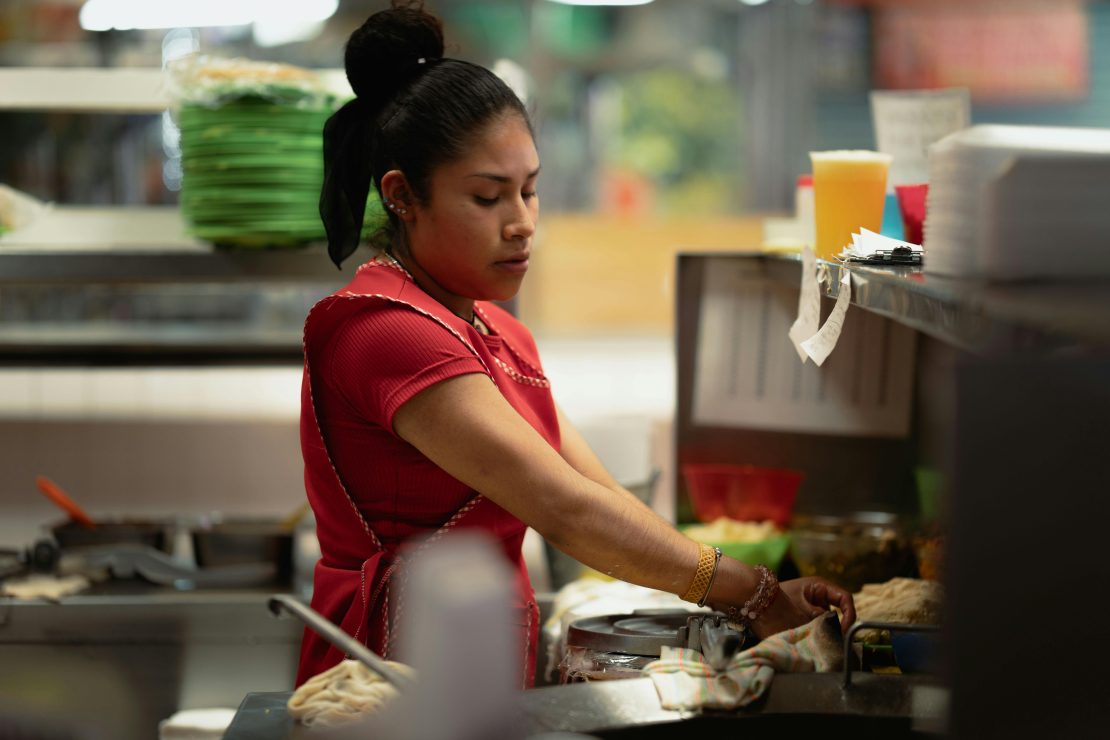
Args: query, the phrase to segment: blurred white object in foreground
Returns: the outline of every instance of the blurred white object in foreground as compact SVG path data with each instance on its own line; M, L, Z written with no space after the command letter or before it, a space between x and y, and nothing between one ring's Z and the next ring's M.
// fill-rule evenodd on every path
M431 740L514 736L518 691L524 666L522 634L511 606L512 585L516 579L493 541L478 532L456 531L416 553L406 565L407 584L403 595L400 658L419 674L421 681L398 701L399 716L407 718L406 737ZM399 579L392 586L391 598L399 598Z

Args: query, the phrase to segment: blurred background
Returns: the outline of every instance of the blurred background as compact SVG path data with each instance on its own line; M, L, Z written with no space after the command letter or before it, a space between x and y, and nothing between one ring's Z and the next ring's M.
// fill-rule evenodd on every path
M675 409L674 266L677 252L759 249L764 217L792 212L796 178L807 172L810 149L875 148L868 97L870 89L970 88L973 122L1110 125L1110 2L1101 0L677 0L575 4L550 0L433 0L426 5L445 20L450 54L487 65L509 80L534 113L543 170L538 248L516 308L537 336L558 400L626 483L640 482L670 461L668 428ZM152 367L90 351L45 364L7 353L0 371L0 470L0 498L12 536L25 541L26 522L41 522L51 510L27 488L36 471L69 477L100 510L163 510L172 505L280 513L296 506L303 496L295 426L300 372L294 352L283 362L206 363L146 355ZM384 3L349 0L266 4L260 20L217 13L252 3L133 0L0 0L0 69L6 72L44 68L156 69L192 52L336 70L349 34ZM0 183L59 206L172 208L179 202L182 177L178 132L172 114L0 108ZM0 284L0 317L9 349L51 322L93 313L207 327L249 311L276 313L295 342L303 313L319 294L324 265L309 286L285 283L267 292L129 281L125 289L70 275L67 293L44 285ZM190 16L153 17L176 10Z
M974 122L1104 126L1110 118L1110 3L1096 0L684 0L570 4L548 0L438 0L427 5L445 19L451 54L490 66L513 84L534 111L544 169L542 187L544 251L521 298L521 311L536 331L562 335L634 331L656 336L671 331L668 270L674 245L704 248L744 246L758 238L758 227L746 216L792 209L795 177L807 171L809 149L874 148L867 94L872 88L970 87ZM136 6L172 8L190 3L62 0L0 0L0 65L11 67L157 67L189 52L277 61L315 68L340 68L346 37L381 3L340 0L300 3L288 19L272 9L264 22L137 29ZM171 117L155 115L98 115L0 111L0 182L59 204L175 204L181 186L181 164ZM602 294L590 307L562 300L570 266L597 259L599 269L579 274L583 293ZM208 6L218 13L201 21L222 24L218 3L198 3L198 19ZM604 290L615 280L627 290Z

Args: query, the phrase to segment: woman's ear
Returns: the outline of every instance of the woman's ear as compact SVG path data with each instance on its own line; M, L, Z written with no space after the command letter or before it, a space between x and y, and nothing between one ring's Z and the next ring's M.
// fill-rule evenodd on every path
M412 220L414 200L412 196L411 190L403 173L399 170L394 169L389 171L382 176L380 185L384 207L404 222Z

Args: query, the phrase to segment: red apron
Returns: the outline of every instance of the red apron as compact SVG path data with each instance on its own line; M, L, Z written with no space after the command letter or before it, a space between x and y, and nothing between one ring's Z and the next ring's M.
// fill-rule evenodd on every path
M304 376L302 386L301 444L305 465L305 489L317 519L317 532L324 556L316 565L311 606L378 654L390 658L394 650L398 624L404 621L403 561L396 548L385 545L374 532L345 487L324 442L314 404L306 338ZM407 305L447 328L480 360L498 387L513 382L512 371L496 358L489 364L466 337L467 324L413 284L410 275L386 257L365 264L346 288L314 305L305 323L305 338L341 326L345 317L365 307L365 301L384 300ZM522 644L522 685L531 686L534 680L539 614L520 548L527 525L477 492L436 530L422 547L457 527L480 528L500 541L517 577L515 605ZM296 685L336 664L347 656L307 628L304 634ZM526 379L531 385L548 384L541 376ZM514 358L520 355L509 346ZM490 370L493 364L501 377ZM539 372L529 363L525 368Z

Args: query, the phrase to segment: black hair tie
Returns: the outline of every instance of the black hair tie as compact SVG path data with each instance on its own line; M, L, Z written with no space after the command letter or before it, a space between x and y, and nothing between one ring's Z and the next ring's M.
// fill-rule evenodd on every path
M327 235L329 257L338 266L357 249L360 241L372 176L369 149L371 122L363 104L357 96L337 110L325 123L323 134L324 177L319 206L320 215Z

